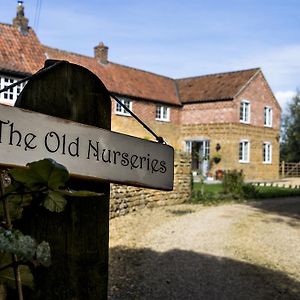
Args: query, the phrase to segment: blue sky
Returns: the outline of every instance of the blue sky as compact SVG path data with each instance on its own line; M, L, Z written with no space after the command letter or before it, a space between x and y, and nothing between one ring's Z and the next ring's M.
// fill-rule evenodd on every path
M93 55L93 48L102 40L109 48L109 60L118 63L172 77L178 78L257 67L261 67L272 89L283 107L300 86L300 0L294 0L154 0L112 0L106 1L24 0L25 13L42 43L49 46L91 56ZM0 22L11 23L16 11L17 0L0 0ZM40 15L36 12L40 3Z

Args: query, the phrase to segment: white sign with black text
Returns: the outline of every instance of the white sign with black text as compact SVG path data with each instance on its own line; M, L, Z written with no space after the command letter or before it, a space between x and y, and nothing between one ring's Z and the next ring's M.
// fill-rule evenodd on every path
M34 112L0 104L0 165L9 166L25 166L30 162L46 158L51 158L64 165L72 175L94 178L117 183L166 190L173 190L174 150L171 146L145 140L99 128L65 120Z

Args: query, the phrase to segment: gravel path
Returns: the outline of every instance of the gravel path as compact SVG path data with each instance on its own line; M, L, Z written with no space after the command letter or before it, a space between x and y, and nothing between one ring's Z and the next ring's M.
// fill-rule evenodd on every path
M109 299L223 299L300 299L300 198L290 198L264 201L248 204L231 204L209 207L203 207L199 205L182 205L143 210L133 214L111 220L110 227L110 268Z

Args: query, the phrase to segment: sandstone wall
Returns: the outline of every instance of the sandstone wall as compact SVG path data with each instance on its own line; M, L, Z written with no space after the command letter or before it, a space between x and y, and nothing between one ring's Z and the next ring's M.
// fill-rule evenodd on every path
M174 175L174 187L173 191L167 192L121 185L111 184L110 211L110 216L111 218L126 214L140 209L146 207L151 207L182 203L188 200L191 195L191 156L182 152L175 152Z
M221 162L217 164L211 164L210 172L215 176L215 171L219 169L224 170L243 170L243 171L247 180L270 180L279 178L279 130L265 127L259 127L248 124L242 124L230 123L228 124L197 124L183 125L181 135L184 140L188 140L196 136L202 136L200 137L210 139L210 157L213 157L216 152L216 146L218 142L221 146L221 150L219 152L221 155ZM241 139L245 139L249 141L250 145L250 159L249 163L243 163L239 162L239 144ZM272 163L263 163L263 142L270 142L272 146Z

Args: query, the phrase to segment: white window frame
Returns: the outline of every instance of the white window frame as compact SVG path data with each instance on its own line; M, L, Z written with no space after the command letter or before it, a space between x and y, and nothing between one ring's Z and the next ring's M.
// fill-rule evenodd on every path
M264 108L264 126L267 127L272 127L273 115L273 111L272 107L266 106Z
M156 107L155 116L156 116L155 120L160 121L169 122L170 120L170 107L165 106L161 105L157 105Z
M239 154L239 162L242 163L249 163L250 161L250 141L246 139L242 139L244 140L240 140L239 147L238 152L239 150L238 156ZM242 146L242 157L240 157L240 150Z
M22 83L12 88L7 91L0 93L0 103L13 106L18 96L21 92L23 88L25 85L25 83ZM0 73L0 89L4 89L3 88L12 84L21 79L19 79L5 75L1 75Z
M240 122L243 123L248 124L250 123L251 111L251 106L249 101L247 100L242 100L240 104L240 112L239 110L240 116Z
M272 143L270 142L264 142L263 145L263 163L266 164L271 164L272 162Z
M116 102L115 109L115 113L116 115L127 116L131 116L130 113L125 110L121 105ZM130 99L124 98L120 99L120 98L118 99L132 111L132 101Z

